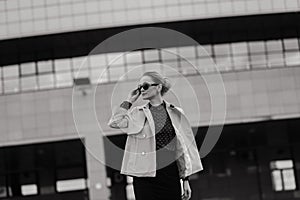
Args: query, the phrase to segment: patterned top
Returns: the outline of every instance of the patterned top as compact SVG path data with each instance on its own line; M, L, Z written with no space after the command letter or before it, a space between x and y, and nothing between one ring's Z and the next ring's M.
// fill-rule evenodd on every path
M165 102L163 102L163 103L157 106L152 106L149 102L149 107L152 114L155 126L156 146L156 150L158 150L164 147L169 150L174 151L176 146L176 140L175 135L176 137L175 131L170 118L167 112Z
M169 150L174 151L176 146L176 140L175 135L176 137L175 131L170 118L167 112L165 103L163 100L163 103L157 106L152 106L149 102L149 108L151 112L154 121L155 127L156 148L156 150L158 150L164 147ZM129 102L124 100L120 106L123 108L128 109L133 105Z

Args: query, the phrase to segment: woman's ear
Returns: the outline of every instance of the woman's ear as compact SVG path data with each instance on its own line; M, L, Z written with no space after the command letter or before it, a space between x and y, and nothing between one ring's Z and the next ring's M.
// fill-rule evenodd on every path
M159 83L158 88L159 93L161 93L162 89L162 84L160 84Z

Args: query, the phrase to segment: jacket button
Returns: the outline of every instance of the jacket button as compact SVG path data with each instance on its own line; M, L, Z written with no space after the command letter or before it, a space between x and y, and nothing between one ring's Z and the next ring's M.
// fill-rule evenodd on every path
M143 155L147 154L143 151L142 154Z
M144 139L146 136L146 134L141 135L143 136Z

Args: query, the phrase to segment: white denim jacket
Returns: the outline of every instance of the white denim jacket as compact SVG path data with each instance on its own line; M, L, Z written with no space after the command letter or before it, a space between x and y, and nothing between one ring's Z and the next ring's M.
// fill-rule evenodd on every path
M118 128L128 135L125 147L125 151L123 157L121 169L121 174L133 176L145 177L147 176L152 177L156 177L156 159L155 127L151 112L150 112L148 104L141 106L137 106L128 110L119 106L114 109L111 119L109 121L108 125L113 128ZM177 137L176 148L176 161L178 168L180 178L184 178L202 170L204 170L202 164L193 133L189 122L182 109L171 104L166 101L166 109L169 115Z

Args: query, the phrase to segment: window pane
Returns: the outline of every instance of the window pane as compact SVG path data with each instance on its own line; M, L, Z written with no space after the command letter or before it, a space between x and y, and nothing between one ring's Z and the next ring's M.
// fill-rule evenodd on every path
M280 40L271 40L266 42L267 50L268 51L282 51L283 47L282 49L282 41Z
M200 72L211 72L216 71L216 67L215 63L211 57L201 57L203 58L199 58L197 59L198 63L198 68L200 68Z
M239 56L235 56L233 57L233 61L234 69L239 70L249 69L250 68L249 63L249 59L248 55L243 55L245 56L240 55Z
M83 57L76 57L72 58L72 67L73 71L77 72L80 69L86 68L87 64L87 60L86 58L88 57L84 56L81 56Z
M159 59L159 51L156 49L152 50L145 50L143 51L144 55L145 62L150 61L158 61Z
M208 55L211 56L212 54L212 45L202 45L197 47L197 52L199 57L207 57Z
M32 76L28 77L22 77L21 80L21 90L24 91L29 90L33 90L37 89L37 77L35 76Z
M216 44L218 45L214 45L214 50L216 55L228 55L229 57L230 53L230 44Z
M38 78L39 85L40 89L51 88L55 87L54 86L54 75L52 74L47 74L43 75L39 75Z
M4 80L4 92L7 93L18 92L19 90L19 79L11 79L9 80Z
M296 189L296 185L295 180L294 170L292 169L287 169L289 170L284 170L282 171L284 184L284 189L287 190L292 190Z
M178 49L176 48L163 48L165 49L161 49L161 52L162 60L177 60L178 56Z
M272 161L270 165L271 167L271 169L281 169L292 168L293 166L293 161L291 160L279 160L275 161Z
M67 58L68 59L63 59L55 60L54 63L55 67L55 71L71 71L71 59Z
M28 185L22 185L21 187L21 191L23 196L32 195L34 195L38 193L37 190L37 185L35 184L30 184Z
M133 186L133 184L130 184L126 185L126 196L127 200L134 200L135 198Z
M267 66L267 62L266 55L264 54L252 54L251 57L251 64L253 68L265 68Z
M72 86L73 84L73 79L70 72L65 72L67 73L59 73L55 74L56 82L56 87L65 87Z
M19 70L18 65L12 65L8 66L4 66L3 69L3 75L4 79L8 77L18 77L19 75Z
M292 38L290 39L284 39L284 46L286 50L299 50L299 39L297 38Z
M232 48L232 51L234 55L241 54L245 55L246 54L248 53L248 49L247 44L246 42L242 42L240 43L233 43L231 44Z
M134 51L132 52L131 52L127 54L126 55L126 62L129 64L136 63L141 64L142 62L142 52L140 51Z
M251 42L249 43L250 51L251 52L265 52L265 46L264 42L260 41L256 42Z
M231 57L227 56L229 57L224 56L224 57L222 56L218 56L220 57L216 57L215 59L217 67L219 71L227 71L232 69L232 64Z
M21 66L21 74L24 75L34 75L36 72L36 68L35 63L31 62L33 63L22 63Z
M116 52L118 53L108 53L107 55L108 63L110 66L123 65L124 65L124 55L125 57L124 53Z
M92 84L96 84L104 82L108 82L108 75L107 70L101 69L92 69L91 74L91 82Z
M52 60L48 60L50 61L40 61L36 64L38 64L38 73L43 73L52 72Z
M57 191L59 192L72 191L77 190L81 190L86 189L86 180L84 179L74 179L70 180L65 180L57 181L56 183Z
M280 170L276 170L272 171L272 179L273 187L275 191L279 191L283 190L282 181L280 173Z
M300 52L285 52L285 57L287 66L299 66L300 64Z
M196 74L198 73L197 69L197 65L196 61L198 60L194 59L191 59L191 58L187 60L190 62L185 61L181 61L181 69L182 73L186 75L191 74Z
M282 52L276 53L271 53L271 52L267 55L268 57L268 66L271 67L284 67L284 60Z
M90 64L91 68L104 68L101 66L106 66L106 54L98 54L94 55L90 55L89 57L90 61Z
M195 58L196 56L196 50L194 46L189 46L185 47L179 47L178 50L179 52L179 56L185 58Z

